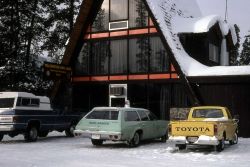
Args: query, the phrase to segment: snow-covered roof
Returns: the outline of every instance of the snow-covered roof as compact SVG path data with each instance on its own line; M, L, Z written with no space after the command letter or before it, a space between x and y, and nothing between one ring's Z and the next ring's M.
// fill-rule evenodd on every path
M174 27L173 31L176 33L201 33L208 32L214 25L218 23L223 36L227 36L231 30L232 34L232 39L235 45L237 41L235 30L230 24L229 24L224 21L220 16L216 15L209 15L209 16L194 18L186 18L174 17L172 22L172 26Z
M152 12L171 50L183 73L188 76L212 76L235 75L250 75L250 66L218 66L210 67L202 64L188 55L185 51L181 43L177 34L181 32L207 32L214 24L219 23L221 31L223 35L227 35L230 30L233 37L233 41L236 42L236 37L234 29L230 25L226 23L220 18L217 16L213 16L201 17L196 13L199 13L199 9L197 9L197 5L195 0L177 0L146 0L148 5Z

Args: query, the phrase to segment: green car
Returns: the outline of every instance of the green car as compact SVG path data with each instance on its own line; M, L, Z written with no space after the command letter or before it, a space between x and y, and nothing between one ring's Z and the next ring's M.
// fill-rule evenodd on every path
M126 108L106 107L98 107L93 109L84 117L80 120L74 132L75 136L80 136L87 137L91 139L93 145L102 145L104 141L110 140L113 141L125 141L129 146L134 147L138 146L142 140L154 139L159 138L164 142L166 142L167 130L167 126L168 122L164 120L158 120L154 114L148 110L140 108L130 108L124 107Z

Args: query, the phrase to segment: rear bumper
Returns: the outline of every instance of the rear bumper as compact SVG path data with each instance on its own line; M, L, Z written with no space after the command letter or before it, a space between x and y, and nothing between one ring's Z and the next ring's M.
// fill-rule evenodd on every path
M180 144L195 145L217 145L219 144L219 140L214 136L199 136L198 139L194 142L190 142L188 141L186 136L170 136L168 140L171 142L175 143L176 144Z
M85 130L87 131L81 130L74 130L74 132L75 136L88 137L86 138L95 139L106 140L119 141L123 139L120 137L122 137L121 132L117 132L101 131L91 131Z

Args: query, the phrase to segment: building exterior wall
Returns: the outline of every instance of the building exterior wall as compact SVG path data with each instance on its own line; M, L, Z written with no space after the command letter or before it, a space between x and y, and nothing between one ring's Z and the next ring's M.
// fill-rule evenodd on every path
M160 118L169 120L169 116L170 108L189 107L192 105L186 93L188 91L184 88L184 84L180 77L184 74L179 74L174 68L170 59L170 49L166 50L166 40L164 47L161 40L162 34L158 33L157 29L146 10L142 0L104 0L102 7L93 24L89 25L88 31L82 35L81 39L78 43L71 61L71 65L73 70L72 85L68 88L64 94L63 98L66 103L68 98L73 99L66 104L73 110L87 112L94 107L99 106L109 106L109 84L115 83L120 84L127 84L128 88L128 98L132 107L141 107L150 109ZM248 130L250 126L247 119L249 107L248 103L250 95L244 91L249 89L249 85L239 84L237 85L226 82L221 85L214 83L210 84L193 82L196 96L197 94L203 105L221 105L229 107L234 114L238 112L241 118L240 123L240 134L243 136L250 136ZM220 48L220 43L217 37L213 36L209 38ZM207 46L206 53L207 58L209 58L209 50ZM114 23L112 31L109 23ZM119 26L124 26L124 23L126 28L119 28ZM118 7L121 3L123 8ZM236 101L242 98L241 102Z
M239 77L230 77L222 82L222 78L217 77L213 77L213 81L203 80L204 81L199 80L199 82L197 79L191 80L192 84L196 87L196 92L204 105L215 105L224 106L228 107L231 112L232 116L237 115L239 115L239 135L243 137L249 137L250 135L250 120L249 122L250 114L250 103L249 105L250 99L250 91L248 91L250 88L250 83L249 78L248 76L242 77L244 78L237 76Z
M130 102L130 107L138 107L147 108L156 114L159 118L169 120L169 114L170 108L185 107L191 106L181 84L177 82L173 83L159 82L137 81L135 82L127 82L128 92L128 97L127 97ZM84 112L86 113L94 107L103 106L109 106L109 83L103 83L97 82L99 83L89 83L73 84L73 110Z
M82 41L78 43L79 47L72 62L73 75L72 82L73 84L72 91L73 100L72 109L86 112L97 106L109 106L109 84L114 83L123 83L128 84L128 98L132 107L138 107L149 108L157 115L163 119L169 119L169 111L170 107L184 107L188 106L188 98L181 84L177 73L170 61L169 54L162 44L159 34L150 17L142 0L104 0L101 8L93 24L89 26L87 33L82 37ZM127 28L118 29L110 29L110 23L122 23L128 21Z

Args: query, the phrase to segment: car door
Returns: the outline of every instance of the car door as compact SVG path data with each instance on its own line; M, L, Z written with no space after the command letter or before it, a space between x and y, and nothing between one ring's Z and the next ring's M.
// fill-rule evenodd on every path
M124 119L122 131L124 139L128 140L132 139L136 130L141 129L140 124L141 123L140 118L138 114L135 110L126 110L124 113Z
M166 126L167 126L164 122L164 121L158 119L151 111L147 110L145 110L145 111L149 118L152 126L152 130L154 133L152 134L154 138L159 137L160 137L166 133Z
M141 121L141 125L143 132L142 140L143 139L149 139L154 138L156 134L155 135L156 130L155 132L155 126L153 121L150 121L149 117L148 116L145 111L146 110L137 110L137 111L139 114Z

